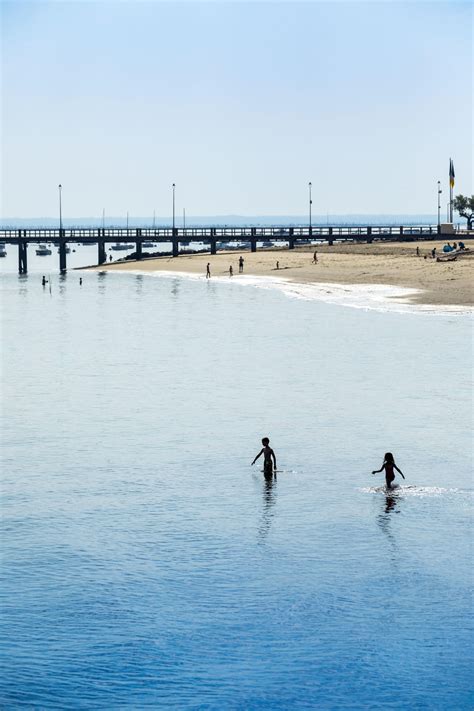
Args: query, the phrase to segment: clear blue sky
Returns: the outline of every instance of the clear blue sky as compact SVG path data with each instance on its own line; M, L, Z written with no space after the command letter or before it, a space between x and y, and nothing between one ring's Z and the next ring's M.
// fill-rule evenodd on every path
M2 2L2 213L4 217L56 215L58 183L62 182L65 214L79 217L106 214L170 215L172 181L177 184L177 211L185 206L188 215L306 214L308 182L313 181L314 213L435 213L437 179L442 179L446 203L448 158L455 159L457 192L472 193L472 60L473 10L470 2L168 2Z

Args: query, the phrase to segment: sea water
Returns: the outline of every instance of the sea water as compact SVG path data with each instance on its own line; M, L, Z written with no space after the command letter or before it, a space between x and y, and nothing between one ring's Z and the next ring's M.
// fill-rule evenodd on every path
M354 309L234 282L94 272L70 272L41 287L40 275L1 277L2 393L1 700L2 708L353 709L472 709L472 587L471 328L468 315ZM264 436L270 436L280 470L274 483L264 482L260 463L250 466ZM371 474L390 450L407 478L390 494L383 489L383 474Z

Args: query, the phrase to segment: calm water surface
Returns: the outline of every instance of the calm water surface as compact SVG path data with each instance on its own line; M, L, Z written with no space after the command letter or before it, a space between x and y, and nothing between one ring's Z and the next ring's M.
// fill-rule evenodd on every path
M221 709L472 709L472 486L470 378L472 351L468 317L368 312L310 301L296 301L276 291L174 278L84 272L82 288L76 272L43 289L37 273L22 279L10 273L1 277L3 434L1 663L3 707L108 709L145 707ZM393 451L407 481L390 497L380 489L383 475L371 476L387 449ZM267 433L276 451L281 472L273 485L264 483L259 466L249 466Z

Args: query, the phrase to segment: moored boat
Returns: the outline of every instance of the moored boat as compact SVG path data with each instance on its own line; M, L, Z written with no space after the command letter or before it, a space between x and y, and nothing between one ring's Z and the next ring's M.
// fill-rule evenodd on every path
M110 249L114 250L115 251L120 251L132 249L134 248L134 245L132 244L121 243L117 243L112 245Z
M39 256L47 256L52 254L51 250L47 245L43 244L39 244L39 245L36 250L36 254Z

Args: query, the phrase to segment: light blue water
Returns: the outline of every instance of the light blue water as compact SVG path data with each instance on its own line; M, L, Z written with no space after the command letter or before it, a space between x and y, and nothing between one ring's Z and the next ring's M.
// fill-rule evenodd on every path
M473 357L467 316L385 314L287 298L283 293L230 284L119 274L83 273L83 287L76 272L62 279L54 275L51 294L40 286L38 275L1 277L3 436L1 665L3 708L27 708L378 709L472 709L472 490L470 370ZM392 497L374 488L384 480L369 473L381 465L384 451L392 450L407 479ZM273 485L264 483L259 466L249 467L267 433L283 470Z

